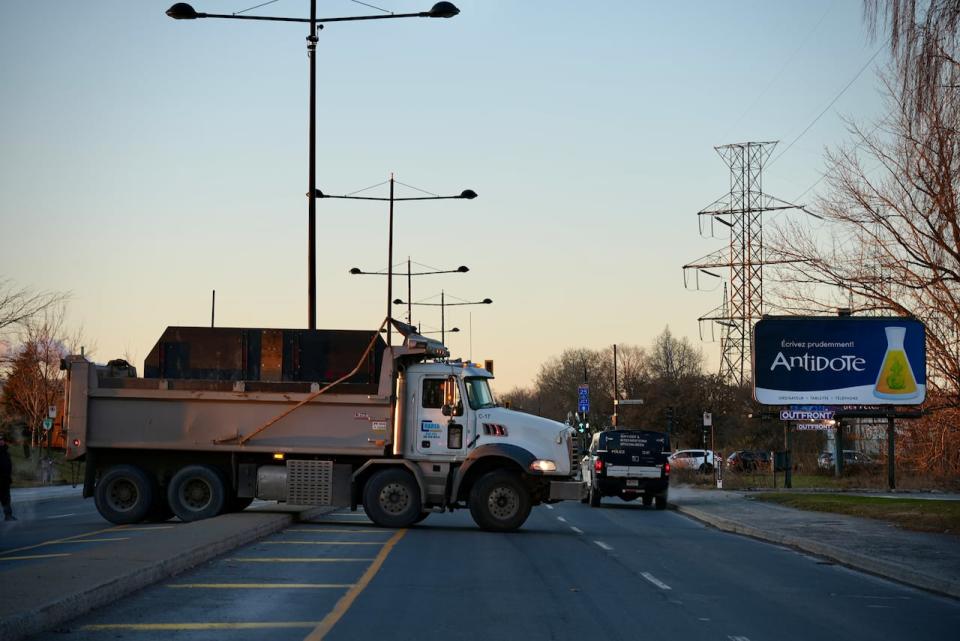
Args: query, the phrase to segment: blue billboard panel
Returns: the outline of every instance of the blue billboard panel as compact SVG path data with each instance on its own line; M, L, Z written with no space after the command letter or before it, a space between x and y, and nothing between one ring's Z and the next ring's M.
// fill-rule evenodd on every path
M915 319L899 318L833 317L772 317L761 320L754 326L753 359L754 393L757 402L768 405L822 404L835 405L915 405L924 402L926 387L925 334L923 324Z

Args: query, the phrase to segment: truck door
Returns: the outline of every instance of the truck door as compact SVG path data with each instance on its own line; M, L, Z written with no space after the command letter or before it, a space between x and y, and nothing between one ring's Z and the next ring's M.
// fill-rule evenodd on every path
M422 455L447 458L462 454L465 444L465 433L464 408L458 378L452 377L423 377L417 395L416 452ZM449 412L449 416L444 414L445 406Z

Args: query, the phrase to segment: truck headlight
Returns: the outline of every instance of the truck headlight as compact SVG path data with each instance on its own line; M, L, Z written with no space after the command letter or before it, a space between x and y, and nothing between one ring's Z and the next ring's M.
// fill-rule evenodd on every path
M533 471L545 472L549 472L556 471L557 468L555 462L551 460L535 460L530 464L529 468Z

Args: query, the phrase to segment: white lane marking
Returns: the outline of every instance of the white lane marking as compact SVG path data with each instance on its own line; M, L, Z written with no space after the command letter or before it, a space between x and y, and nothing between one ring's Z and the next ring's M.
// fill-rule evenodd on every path
M545 507L550 510L552 510L554 509L552 505L546 504Z
M567 522L565 518L561 516L557 517L557 519L558 521L566 523Z
M54 516L44 517L45 520L53 519L64 518L76 515L76 513L67 513L69 514L56 515Z
M580 535L584 534L584 532L580 529L574 526L571 526L571 530Z
M658 579L649 572L642 572L641 575L647 580L653 584L657 587L663 590L671 590L672 588L668 585Z
M594 540L593 542L604 550L611 551L613 550L613 547L612 547L607 544L603 542L598 540Z
M750 641L748 637L742 636L734 636L728 635L728 637L727 637L729 641Z

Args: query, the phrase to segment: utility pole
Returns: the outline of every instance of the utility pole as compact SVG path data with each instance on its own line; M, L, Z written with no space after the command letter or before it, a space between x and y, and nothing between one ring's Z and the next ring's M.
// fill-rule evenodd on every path
M618 408L619 392L618 383L617 360L617 345L613 344L613 372L614 376L613 397L613 413L612 422L614 427L618 427Z

